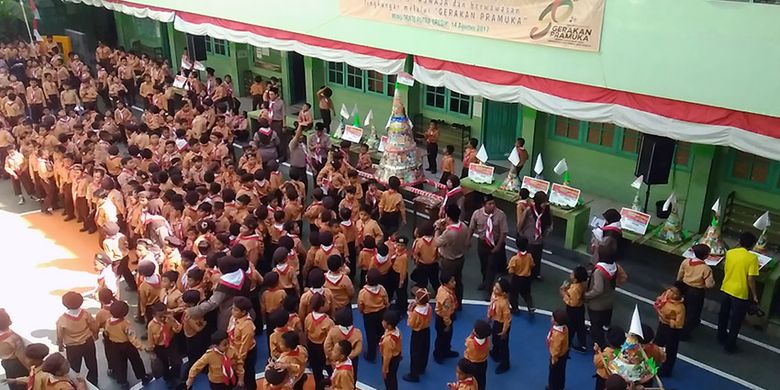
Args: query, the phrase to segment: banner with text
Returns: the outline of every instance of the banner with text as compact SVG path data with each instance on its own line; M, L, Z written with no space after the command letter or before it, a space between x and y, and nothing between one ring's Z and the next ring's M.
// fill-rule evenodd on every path
M340 0L342 14L349 16L377 21L479 36L496 39L596 52L599 51L605 5L605 0Z

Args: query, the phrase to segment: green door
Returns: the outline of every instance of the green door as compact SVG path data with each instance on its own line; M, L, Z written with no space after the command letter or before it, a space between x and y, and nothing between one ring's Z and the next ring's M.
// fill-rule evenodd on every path
M483 140L490 159L502 159L508 157L515 142L517 132L520 107L518 103L508 103L496 102L485 99L485 108L483 118Z

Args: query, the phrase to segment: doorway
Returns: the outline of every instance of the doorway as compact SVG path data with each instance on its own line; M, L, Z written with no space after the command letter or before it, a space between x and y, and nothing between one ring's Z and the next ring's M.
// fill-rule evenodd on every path
M292 51L287 53L288 57L289 74L290 90L291 95L287 103L290 105L294 105L302 103L306 101L306 84L304 58L301 54Z
M486 103L483 120L483 141L490 159L503 159L509 156L511 150L515 143L517 131L519 125L518 121L520 108L520 104L514 103L495 102L485 99Z

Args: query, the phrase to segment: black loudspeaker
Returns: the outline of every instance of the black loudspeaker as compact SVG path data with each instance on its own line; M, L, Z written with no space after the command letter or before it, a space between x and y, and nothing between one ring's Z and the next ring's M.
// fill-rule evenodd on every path
M669 175L672 165L675 151L676 141L665 137L643 134L635 172L635 176L643 175L643 180L645 184L650 185L664 184L668 183Z
M205 36L200 36L187 34L187 47L189 55L191 60L196 61L203 61L207 59Z

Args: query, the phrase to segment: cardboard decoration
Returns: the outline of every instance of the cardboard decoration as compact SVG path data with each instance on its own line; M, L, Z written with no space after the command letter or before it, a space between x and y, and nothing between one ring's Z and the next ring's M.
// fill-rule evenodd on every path
M484 144L482 144L476 156L477 158L480 162L485 163L488 161L488 155Z
M363 129L359 127L346 125L344 130L341 139L346 140L352 142L359 143L362 138L363 134Z
M388 139L388 136L383 136L380 138L380 142L378 147L378 151L380 152L384 152L385 150Z
M577 207L581 193L581 190L557 183L553 183L549 199L550 203L569 208L573 208Z
M526 188L529 192L529 196L532 198L536 192L541 191L547 193L550 187L550 182L540 179L535 178L528 176L523 177L521 188Z
M520 157L516 147L513 147L508 158L508 160L513 166L517 166L520 162Z
M632 182L631 187L638 190L640 189L644 179L643 175L641 175L638 177Z
M763 230L767 229L767 227L771 226L770 216L768 211L767 211L758 218L756 220L753 224L754 227L759 230Z
M558 162L554 168L554 172L559 175L563 175L564 173L568 171L568 166L565 157Z
M373 111L374 110L370 109L364 120L363 125L364 126L369 126L373 120Z
M620 224L622 229L631 232L641 235L645 235L647 231L647 228L650 222L651 218L649 214L623 207L620 212L621 216Z
M494 167L488 165L473 163L469 164L468 178L472 180L473 182L483 184L491 184L493 181L494 171Z
M349 111L348 110L345 105L346 104L342 104L340 111L340 113L341 117L345 120L349 119L350 115Z
M720 199L718 198L711 208L713 212L717 215L720 215Z
M537 157L537 159L534 166L534 171L537 175L541 175L544 169L543 161L542 158L542 154L540 153Z
M638 305L635 304L635 307L633 312L629 330L629 333L641 337L639 338L644 338L641 321L638 308Z

